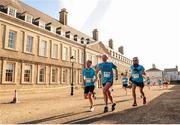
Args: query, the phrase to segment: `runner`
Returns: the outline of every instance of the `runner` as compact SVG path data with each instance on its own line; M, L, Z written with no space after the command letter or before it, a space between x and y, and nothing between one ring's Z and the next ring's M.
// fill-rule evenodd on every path
M160 89L163 83L163 80L159 79L158 82L159 87Z
M164 79L163 82L163 90L164 88L168 89L168 83L167 79Z
M84 90L84 97L85 99L89 99L90 105L90 111L94 111L93 102L92 96L94 92L95 87L95 83L96 79L95 71L92 67L91 69L92 61L88 60L87 63L87 68L83 69L83 78L84 78L83 80L85 89Z
M111 86L112 88L113 82L113 69L115 69L116 73L116 80L118 80L118 74L117 67L111 62L107 62L108 58L108 56L107 55L103 55L102 58L103 63L101 63L97 66L97 70L96 73L97 75L100 70L101 72L102 78L103 92L105 104L104 110L104 114L106 112L108 112L108 97L112 104L112 111L116 110L115 109L116 104L113 99L113 98L109 89L110 89Z
M146 82L147 82L147 86L149 89L150 91L150 82L151 82L149 77L147 77Z
M127 92L128 82L128 78L126 74L122 73L121 74L122 78L122 82L124 90L125 90L127 96Z
M140 63L139 62L138 57L134 57L133 60L133 65L130 67L131 71L131 77L130 79L132 83L132 93L134 101L133 105L131 106L137 106L136 97L136 86L138 86L140 90L140 92L143 98L143 104L146 104L146 99L145 95L143 91L144 86L144 82L143 78L144 80L143 76L145 76L145 72L144 72L145 70L143 66L138 64Z

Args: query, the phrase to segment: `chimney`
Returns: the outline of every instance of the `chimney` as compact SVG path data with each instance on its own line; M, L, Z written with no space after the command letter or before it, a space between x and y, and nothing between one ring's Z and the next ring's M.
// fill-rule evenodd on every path
M156 67L156 65L154 64L152 64L152 68L155 69Z
M124 48L125 47L121 46L118 48L118 52L120 52L123 56L124 54Z
M109 46L112 50L113 48L113 40L111 39L107 42L109 42Z
M62 10L61 8L61 11L59 13L59 19L60 23L64 24L62 25L67 25L67 19L68 13L64 7Z
M178 72L178 66L176 64L176 68Z
M99 36L98 31L99 30L95 29L93 31L93 38L96 42L97 41L99 40Z

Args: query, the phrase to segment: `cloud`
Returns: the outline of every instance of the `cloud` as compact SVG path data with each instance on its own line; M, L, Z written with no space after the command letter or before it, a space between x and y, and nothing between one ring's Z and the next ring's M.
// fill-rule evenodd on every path
M88 31L93 29L91 28L95 28L101 21L106 13L110 7L111 0L99 0L96 5L96 7L92 11L88 17L82 28L83 31Z

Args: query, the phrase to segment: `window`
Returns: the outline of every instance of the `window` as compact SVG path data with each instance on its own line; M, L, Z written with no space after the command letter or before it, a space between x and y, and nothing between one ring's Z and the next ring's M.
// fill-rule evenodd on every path
M15 49L15 45L17 36L17 32L10 30L9 33L8 48Z
M32 53L33 47L33 37L29 36L27 36L26 47L26 52Z
M25 64L24 69L24 82L31 82L31 78L32 70L32 65Z
M14 73L15 65L16 64L11 63L7 63L6 68L6 74L5 81L8 82L13 82L14 80L14 75L15 71Z
M39 27L45 29L45 22L41 21L39 21Z
M56 28L52 26L51 27L51 32L56 33Z
M52 68L52 75L51 73L52 77L52 82L57 82L57 72L58 72L57 68Z
M16 17L16 10L12 8L8 8L8 14L11 16Z
M76 50L72 50L72 56L74 57L75 63L76 61Z
M84 38L81 38L81 44L84 44Z
M81 50L79 54L79 62L80 64L84 64L84 54Z
M87 59L92 61L92 54L88 53L87 55Z
M67 76L67 69L63 69L63 71L62 82L65 83L67 79L66 80Z
M58 58L58 44L53 44L52 53L52 58Z
M32 22L33 17L30 15L26 15L25 21L29 23L33 23Z
M40 42L40 54L39 52L40 56L46 56L47 44L47 42L43 40Z
M46 67L44 66L40 66L39 75L39 82L45 82L45 80L46 76L45 78L46 72Z
M74 35L74 41L77 41L77 35Z
M68 38L70 38L70 31L69 31L65 33L65 36Z
M68 54L68 48L67 47L63 47L63 51L62 60L67 60Z
M79 76L80 74L80 78L79 82L82 83L83 81L82 80L83 78L81 70L80 72Z

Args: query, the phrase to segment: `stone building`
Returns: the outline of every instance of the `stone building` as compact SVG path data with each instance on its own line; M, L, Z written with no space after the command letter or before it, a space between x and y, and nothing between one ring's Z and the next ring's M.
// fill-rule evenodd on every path
M151 82L151 83L155 83L153 82L157 83L159 79L160 80L161 78L161 81L164 77L163 76L163 71L157 68L155 64L154 64L151 66L153 67L147 70L146 71L148 77L150 78Z
M111 48L106 46L101 42L99 41L97 29L93 30L92 37L85 34L73 28L68 25L68 13L66 9L62 9L59 13L59 20L55 19L24 3L18 0L1 0L0 3L0 88L4 89L9 88L27 88L58 87L70 85L72 76L72 72L70 58L72 55L75 59L73 76L75 85L81 84L82 80L82 69L86 60L90 58L93 62L93 66L102 61L101 60L101 55L105 53L110 55L110 60L117 64L119 68L119 72L123 71L129 68L132 63L132 61L124 56L121 52L117 52Z

